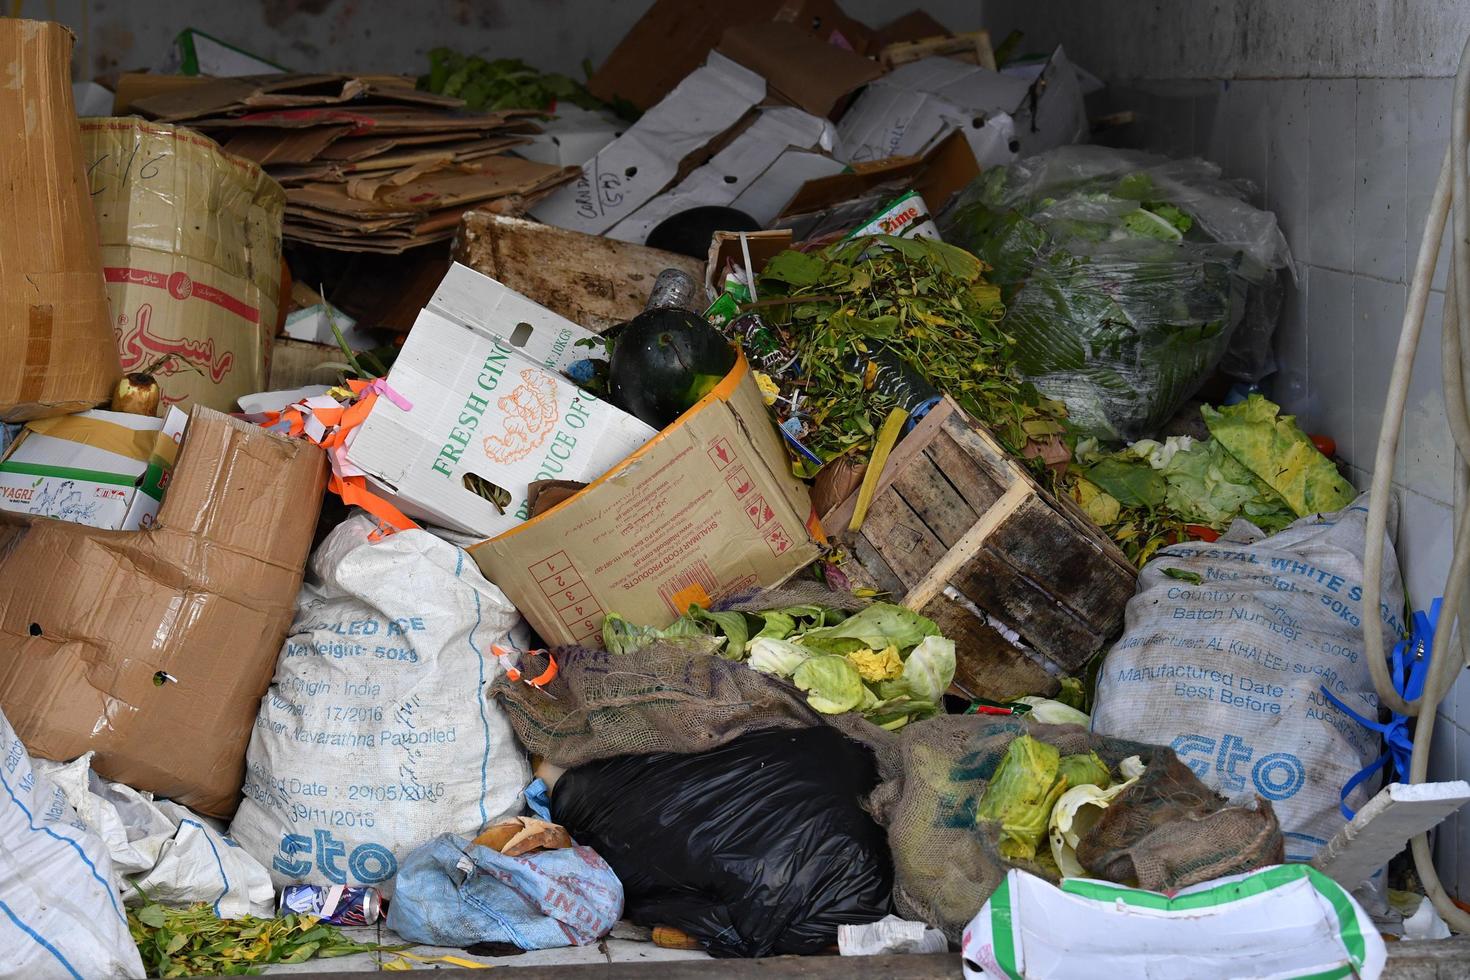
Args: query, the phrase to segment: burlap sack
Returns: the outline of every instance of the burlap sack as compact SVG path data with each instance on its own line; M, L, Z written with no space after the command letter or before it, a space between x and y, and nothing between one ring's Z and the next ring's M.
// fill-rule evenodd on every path
M1055 746L1064 755L1096 751L1114 770L1125 757L1139 755L1147 766L1143 778L1114 801L1096 827L1082 839L1077 856L1091 875L1154 890L1173 889L1283 861L1282 836L1270 805L1257 799L1255 806L1233 806L1204 786L1167 748L1093 735L1081 727L977 716L943 716L909 726L900 732L900 772L880 785L869 802L876 817L887 828L895 865L895 907L904 918L924 920L957 942L964 927L1013 866L1054 881L1055 873L1041 865L1006 860L999 855L997 829L977 825L974 812L1011 740L1024 733Z

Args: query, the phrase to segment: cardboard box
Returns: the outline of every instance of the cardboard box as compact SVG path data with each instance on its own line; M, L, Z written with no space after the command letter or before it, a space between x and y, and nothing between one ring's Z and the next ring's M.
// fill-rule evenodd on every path
M304 440L289 440L202 407L194 407L158 523L149 531L104 531L70 523L0 514L0 707L33 755L64 762L92 750L94 772L216 817L229 817L237 804L249 736L291 620L325 484L325 455Z
M0 268L0 421L13 422L80 411L107 402L121 373L113 341L95 222L91 215L86 173L68 69L74 37L58 23L0 18L0 63L5 65L6 84L0 85L0 147Z
M342 370L339 366L345 362L340 348L291 339L277 339L273 345L269 383L263 390L281 390L298 388L307 385L335 386L341 382Z
M502 589L547 643L600 646L600 626L606 614L614 611L636 622L667 626L693 602L706 606L723 597L752 588L775 586L820 556L820 533L805 485L793 477L784 447L743 357L714 390L649 443L574 496L516 528L468 549L484 574Z
M466 213L455 239L455 259L497 280L544 307L598 334L641 313L659 272L673 267L700 280L704 263L690 257L484 211Z
M532 209L532 215L543 222L590 234L603 234L700 163L700 153L734 126L767 95L765 82L758 75L718 53L711 53L707 62L684 78L673 91L583 166L579 177L553 192Z
M955 129L964 132L981 167L1006 165L1019 154L1030 155L1054 146L1085 140L1088 133L1087 117L1076 75L1061 48L1057 48L1043 73L1043 83L942 57L928 57L902 65L866 88L839 124L840 157L852 163L922 153Z
M65 520L110 530L135 530L152 526L167 486L188 415L172 406L164 418L97 410L30 422L0 460L0 510Z
M790 22L766 21L735 25L725 31L717 50L765 78L772 93L789 104L821 117L829 117L845 97L882 75L884 70L878 63L845 47L829 43Z
M763 108L704 165L692 171L672 188L654 197L605 233L611 238L638 243L646 241L650 232L666 219L687 209L704 206L726 206L740 210L762 225L774 219L784 205L808 179L838 173L846 166L829 156L835 141L835 130L825 119L792 107Z
M941 212L953 196L980 175L980 167L963 133L956 130L921 156L892 157L884 160L854 163L839 174L808 180L783 208L777 220L783 221L792 216L810 214L828 209L863 196L880 187L902 183L920 192L933 214Z
M513 149L515 154L530 160L553 165L581 167L606 145L621 135L628 125L609 112L583 109L571 103L559 103L555 110L556 114L548 121L540 123L541 132L527 137L525 143Z
M865 55L870 53L872 31L860 22L846 15L835 0L747 0L738 4L713 0L657 0L630 30L588 82L589 91L606 102L627 101L640 110L647 110L660 101L704 61L730 27L755 22L782 22L792 26L829 45Z
M564 374L572 363L591 358L606 359L605 347L599 341L589 347L586 342L597 342L597 335L566 318L538 304L485 274L460 263L454 263L426 306L426 311L487 337L504 342L519 355L549 371Z
M580 390L566 378L547 371L492 334L446 318L428 309L422 312L388 375L388 384L413 405L407 413L385 398L380 398L349 444L348 457L409 516L483 537L511 529L529 517L528 484L543 478L593 480L654 436L655 429Z
M237 397L266 388L269 343L276 327L279 293L281 228L285 201L281 188L254 163L223 153L213 141L188 129L131 118L88 119L82 126L118 351L125 370L139 370L166 354L174 356L155 372L168 404L203 404L221 411L234 411Z
M943 57L929 57L901 66L867 88L854 103L839 125L840 157L850 162L874 161L891 157L921 154L956 128L964 131L980 166L1007 165L1016 156L1010 145L1017 127L1014 118L1031 87L1026 81Z

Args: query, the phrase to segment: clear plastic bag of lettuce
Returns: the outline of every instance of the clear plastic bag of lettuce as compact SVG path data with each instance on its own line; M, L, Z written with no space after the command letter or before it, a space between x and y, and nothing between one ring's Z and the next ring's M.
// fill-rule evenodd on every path
M969 250L992 266L991 281L1000 285L1007 312L1002 327L1017 339L1018 365L1046 396L1066 401L1073 427L1105 441L1131 441L1154 434L1218 367L1240 380L1257 381L1274 369L1270 348L1290 253L1273 214L1249 205L1244 187L1221 178L1218 167L1202 160L1172 160L1152 154L1093 146L1067 146L1030 157L979 176L941 217L943 239Z

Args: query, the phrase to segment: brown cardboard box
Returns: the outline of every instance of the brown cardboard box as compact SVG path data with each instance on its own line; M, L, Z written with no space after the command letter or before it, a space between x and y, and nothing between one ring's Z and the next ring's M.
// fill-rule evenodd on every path
M132 118L90 118L81 125L119 356L124 370L139 370L166 354L175 355L157 372L165 404L203 404L220 411L235 411L237 398L266 388L270 338L277 322L284 192L254 163L225 153L210 139L189 129Z
M767 80L770 91L785 101L814 115L827 117L844 97L883 74L883 69L874 61L847 49L831 44L791 23L771 21L735 25L726 30L716 50L761 75Z
M682 79L704 62L729 27L760 21L788 22L822 41L866 55L871 47L872 30L842 12L835 0L747 0L741 4L718 0L657 0L621 41L588 83L590 92L607 102L626 100L645 112L671 91Z
M786 452L743 357L732 372L708 395L646 445L581 492L510 531L468 549L485 575L506 593L547 643L599 646L602 618L614 611L639 624L668 625L692 603L703 605L747 589L778 585L821 555L820 532L805 486L791 475Z
M112 338L95 221L92 214L69 74L73 36L57 23L0 18L0 61L6 81L0 85L0 419L11 422L81 411L106 402L120 373Z
M227 817L236 807L250 731L291 621L325 483L325 456L313 445L273 434L202 407L194 407L157 525L149 531L105 531L56 520L0 516L0 706L33 756L61 761L95 750L93 769L101 775L177 801L209 816Z

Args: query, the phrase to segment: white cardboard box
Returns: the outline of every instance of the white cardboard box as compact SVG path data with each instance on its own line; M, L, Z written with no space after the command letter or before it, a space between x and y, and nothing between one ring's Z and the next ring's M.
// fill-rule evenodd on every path
M582 176L552 193L532 209L532 215L542 222L590 234L603 234L670 185L683 161L732 127L766 96L766 84L758 74L713 51L704 65L687 76L674 90L583 166Z
M1061 48L1057 49L1041 71L1047 80L1033 113L1028 94L1034 79L995 72L949 58L929 57L902 66L867 87L841 121L838 157L856 163L924 153L954 129L963 131L980 166L1002 166L1014 159L1013 140L1024 155L1086 138L1087 118L1077 77ZM1038 131L1030 132L1034 120Z
M0 463L0 510L65 520L109 530L133 530L150 527L159 509L187 417L182 410L171 406L165 418L97 410L31 422Z
M846 165L827 155L835 148L836 129L826 120L789 106L761 109L753 122L705 165L696 169L671 189L656 196L607 232L608 237L642 244L657 225L674 214L699 206L729 206L747 213L761 225L771 222L807 180L842 172Z
M572 382L539 366L499 339L425 310L416 322L386 381L413 406L407 413L385 398L379 398L365 422L355 431L346 456L382 490L391 493L404 513L456 530L487 537L513 528L528 519L527 485L545 479L592 481L655 436L655 429L576 388ZM500 506L471 489L465 477L477 477L505 492Z
M565 373L570 364L590 358L606 359L605 347L599 342L590 347L578 341L597 341L597 335L469 266L455 262L437 288L424 312L468 329L484 337L504 341L520 355L551 371Z
M540 124L541 133L527 135L528 143L514 148L510 152L527 159L558 166L582 166L621 134L628 125L609 112L588 110L570 103L556 105L554 118Z

